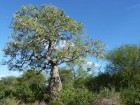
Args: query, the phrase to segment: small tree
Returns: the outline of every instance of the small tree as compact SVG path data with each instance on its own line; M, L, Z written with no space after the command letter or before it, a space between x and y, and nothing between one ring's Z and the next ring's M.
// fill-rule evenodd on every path
M132 45L126 44L128 45L123 45L108 52L106 56L106 60L110 61L109 62L107 66L107 70L109 70L111 72L115 72L122 71L126 69L129 69L130 71L134 71L138 69L139 69L140 63L140 46L138 45Z
M139 72L140 68L140 45L130 45L126 44L128 45L123 45L119 47L108 52L108 53L106 57L106 58L109 62L106 69L108 73L114 74L116 73L117 78L113 81L120 82L121 80L121 84L125 87L128 87L128 85L133 85L135 87L139 87L140 81L140 70Z
M103 47L105 45L98 40L94 41L90 39L84 34L83 27L81 23L77 22L70 17L66 15L64 11L55 7L56 6L48 5L50 6L43 5L39 7L30 5L28 6L23 6L20 10L15 13L11 26L13 28L13 32L11 36L11 40L7 43L7 47L4 49L5 55L7 55L9 59L5 64L8 64L10 70L19 70L21 71L28 68L29 69L35 69L41 71L46 70L50 70L50 75L49 90L51 95L54 96L56 92L54 91L59 91L62 89L62 85L59 74L58 67L60 64L65 63L73 62L78 64L79 62L83 62L86 57L90 55L97 57L102 57L102 53L104 52Z

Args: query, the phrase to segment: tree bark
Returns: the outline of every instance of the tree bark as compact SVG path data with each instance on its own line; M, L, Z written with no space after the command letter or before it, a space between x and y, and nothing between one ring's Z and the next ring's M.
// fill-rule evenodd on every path
M49 92L51 96L56 97L57 97L57 95L62 89L62 84L59 73L58 68L56 64L52 64L52 66L50 74L51 78L50 76L49 87Z

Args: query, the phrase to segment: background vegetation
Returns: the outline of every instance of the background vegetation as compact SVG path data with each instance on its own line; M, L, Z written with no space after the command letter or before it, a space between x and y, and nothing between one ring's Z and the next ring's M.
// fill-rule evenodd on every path
M0 104L3 105L65 105L140 105L140 45L123 45L110 51L106 52L105 57L107 64L103 72L101 72L97 75L91 74L92 67L86 68L84 64L88 61L85 60L90 56L96 58L104 59L105 50L104 49L105 44L98 40L94 41L85 35L83 25L70 17L66 15L64 11L55 7L51 5L49 6L43 5L39 7L33 6L24 6L18 11L16 13L12 23L13 32L11 36L11 41L8 42L4 50L5 55L7 56L7 61L3 63L7 65L10 70L24 71L22 75L18 77L7 77L1 78L0 83ZM67 66L58 69L58 68L61 63ZM64 46L58 45L65 41ZM51 75L47 75L48 72Z
M106 59L109 61L107 66L105 72L99 73L97 76L88 74L81 76L77 76L77 74L66 68L60 68L60 76L62 80L63 84L63 90L59 93L58 97L53 99L53 98L49 96L48 91L48 82L49 78L45 75L41 73L40 75L37 70L28 70L24 72L22 76L18 77L6 77L1 79L0 82L0 101L2 105L11 105L15 105L15 103L30 105L36 102L40 102L52 105L105 105L107 102L107 105L140 105L140 71L140 46L138 45L124 45L109 51L106 55ZM79 70L82 71L83 69Z

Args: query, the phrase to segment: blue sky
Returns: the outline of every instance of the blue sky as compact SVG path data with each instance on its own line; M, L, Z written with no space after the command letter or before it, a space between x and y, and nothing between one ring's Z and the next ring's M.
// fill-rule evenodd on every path
M129 43L130 44L138 44L140 41L140 0L1 0L0 5L0 60L4 59L2 58L3 55L1 51L5 44L8 40L8 36L12 33L12 29L9 28L12 17L13 14L19 9L21 5L26 5L30 4L35 5L49 4L53 4L60 8L64 9L67 15L68 15L74 18L74 19L83 23L87 34L94 39L99 39L106 43L108 47L107 48L108 50L121 45ZM3 75L18 75L18 73L16 72L11 72L7 70L6 66L0 66L0 76Z

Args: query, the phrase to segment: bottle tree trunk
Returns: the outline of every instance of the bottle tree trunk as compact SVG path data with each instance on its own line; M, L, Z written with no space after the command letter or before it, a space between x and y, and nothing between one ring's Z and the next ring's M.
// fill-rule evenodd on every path
M59 73L58 68L56 64L52 63L52 66L50 74L51 78L50 76L49 87L49 91L51 96L56 97L57 97L57 96L62 89L62 84Z

